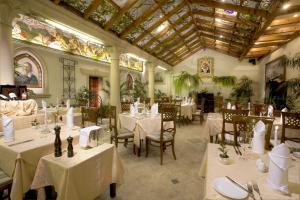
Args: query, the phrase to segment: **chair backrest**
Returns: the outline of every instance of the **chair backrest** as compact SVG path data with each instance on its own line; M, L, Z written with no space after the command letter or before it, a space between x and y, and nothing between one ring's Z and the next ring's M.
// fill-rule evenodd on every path
M177 110L175 105L173 104L164 104L162 108L161 109L161 141L163 141L163 134L168 133L170 133L174 136L176 132L176 124ZM171 122L173 123L173 127L171 127L165 128L165 123L171 123Z
M201 111L204 112L205 104L205 98L202 98L201 101L201 105L199 105L198 109L199 107Z
M282 112L282 134L281 141L283 144L286 140L290 140L296 142L300 142L300 113ZM286 137L286 136L285 132L287 128L290 129L298 129L299 131L299 137L297 138L290 138Z
M95 123L93 124L97 125L99 115L99 111L98 108L85 107L81 107L82 121L81 125L84 129L85 125L85 123L88 122Z
M249 112L249 110L238 110L226 109L222 109L222 112L223 124L228 123L232 123L233 125L233 118L231 117L236 116L247 116Z
M121 102L121 112L129 112L130 110L130 102Z
M117 117L116 106L110 106L109 109L108 114L109 112L109 127L110 131L114 130L116 134L115 135L119 134L118 133L117 126Z
M237 137L241 135L241 132L247 132L251 138L252 136L253 138L253 130L255 126L255 125L258 121L262 121L266 126L265 141L265 148L266 150L270 150L272 147L270 141L272 130L273 123L275 119L276 118L271 117L267 117L251 116L233 116L234 131L235 141L236 142Z

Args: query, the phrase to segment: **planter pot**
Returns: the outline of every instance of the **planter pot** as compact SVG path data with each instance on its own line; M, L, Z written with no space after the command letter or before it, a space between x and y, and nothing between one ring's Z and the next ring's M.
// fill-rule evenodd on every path
M229 158L223 158L219 157L219 162L225 165L230 165L232 162L233 161Z

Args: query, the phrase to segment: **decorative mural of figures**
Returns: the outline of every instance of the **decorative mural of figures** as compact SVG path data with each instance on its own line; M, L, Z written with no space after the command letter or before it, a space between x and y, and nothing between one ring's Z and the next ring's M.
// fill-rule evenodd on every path
M42 88L42 70L40 65L38 61L32 56L27 53L23 53L16 56L14 61L15 65L15 81L16 85L25 85L29 88Z
M127 75L126 82L126 86L127 90L133 90L134 85L134 81L132 75L128 73Z

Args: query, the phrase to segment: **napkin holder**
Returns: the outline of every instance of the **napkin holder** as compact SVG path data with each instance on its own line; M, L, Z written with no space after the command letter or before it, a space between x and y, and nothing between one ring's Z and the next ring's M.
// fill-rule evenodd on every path
M62 156L62 152L61 145L62 145L60 137L60 133L61 127L59 126L55 126L54 131L55 129L55 139L54 143L55 153L55 157L59 157Z
M100 130L102 129L98 129L96 130L92 130L89 136L89 140L88 145L90 147L97 147L100 142L100 135L101 131Z

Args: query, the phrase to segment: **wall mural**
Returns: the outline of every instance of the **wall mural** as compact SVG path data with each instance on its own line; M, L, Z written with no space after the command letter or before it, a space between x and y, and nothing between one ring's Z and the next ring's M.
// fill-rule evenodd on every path
M34 57L27 53L23 53L18 55L14 57L15 73L15 81L16 85L25 85L29 88L42 88L43 79L42 70L38 60L37 61Z
M20 14L19 17L14 19L13 24L13 32L12 34L13 38L24 41L63 51L76 55L83 56L95 60L110 63L110 57L108 52L104 45L88 40L73 32L73 33L58 28L51 24L46 20L42 18L32 17ZM121 60L120 65L131 69L139 71L143 71L143 62L129 56L125 54L122 54L120 60Z
M211 77L213 76L214 64L214 58L212 57L203 57L198 59L198 64L197 68L198 74L202 77Z

